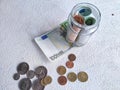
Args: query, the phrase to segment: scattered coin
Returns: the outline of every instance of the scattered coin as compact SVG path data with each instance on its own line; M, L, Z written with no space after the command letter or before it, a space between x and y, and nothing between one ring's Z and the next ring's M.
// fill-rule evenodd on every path
M76 58L77 57L73 54L69 54L68 58L70 61L74 61Z
M26 73L29 69L29 65L25 62L20 63L17 67L17 72L22 75Z
M74 18L77 23L78 21L78 23L83 25L84 24L84 20L82 16L78 15L75 15Z
M44 82L44 79L42 79L41 81L40 79L40 83L43 87L44 86L48 85Z
M29 70L26 75L28 79L29 78L31 79L35 76L35 72L33 70Z
M46 67L42 66L40 66L36 68L35 71L37 77L42 79L43 78L47 75L47 71Z
M32 88L34 90L44 90L45 87L41 85L40 81L38 80L40 79L36 79L33 83Z
M73 68L74 64L72 61L67 61L66 64L67 68Z
M18 80L20 78L20 74L19 73L15 73L13 76L14 81L15 80Z
M67 76L68 80L72 82L75 82L77 78L77 76L74 72L70 72Z
M30 89L32 85L31 80L27 78L23 78L19 83L19 86L20 90L29 90Z
M84 82L88 80L88 76L86 72L79 72L78 75L78 79L79 81Z
M58 83L61 85L65 85L67 82L67 78L64 76L60 76L58 79Z
M58 74L63 75L66 73L66 68L63 66L59 66L57 69Z
M45 84L50 84L52 82L52 78L49 76L47 76L43 79Z

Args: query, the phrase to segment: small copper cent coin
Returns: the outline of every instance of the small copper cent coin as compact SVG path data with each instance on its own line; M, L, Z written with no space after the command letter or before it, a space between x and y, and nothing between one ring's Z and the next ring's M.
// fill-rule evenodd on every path
M29 65L25 62L20 63L17 67L17 72L22 75L26 73L29 69Z
M58 83L61 85L65 85L67 82L67 78L64 76L60 76L58 79Z
M69 81L74 82L76 81L77 77L77 75L73 72L69 72L71 73L68 73L67 77Z
M74 63L71 61L67 61L66 64L67 68L73 68L74 67Z
M45 66L40 66L36 68L35 71L37 78L41 79L45 77L47 74L47 70Z
M82 71L83 72L79 72L78 75L78 80L82 82L86 82L88 79L88 74L87 73Z
M29 70L26 74L27 78L28 78L32 79L35 75L35 72L33 70Z
M45 84L49 84L53 81L52 80L51 76L47 76L43 79Z
M64 75L66 72L66 68L63 66L59 66L57 69L58 74L60 75Z
M74 61L76 58L77 57L73 54L70 54L69 53L68 58L70 61Z

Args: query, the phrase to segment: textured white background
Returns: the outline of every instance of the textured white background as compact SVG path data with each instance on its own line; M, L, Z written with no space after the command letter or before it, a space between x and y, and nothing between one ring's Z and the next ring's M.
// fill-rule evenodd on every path
M12 77L13 75L16 71L16 67L20 62L24 61L29 63L30 67L30 69L34 69L36 67L40 65L45 65L48 69L48 74L52 76L53 80L52 84L49 85L45 87L45 90L120 90L120 19L120 0L65 0L0 0L0 90L19 90L17 85L19 81L14 81ZM61 60L54 63L50 63L39 48L38 47L33 40L36 36L38 36L47 31L51 30L66 19L71 10L74 5L82 2L88 2L93 4L97 6L100 10L102 15L101 22L100 26L98 30L91 38L88 44L82 47L76 48L71 49L70 51L66 53L65 57ZM60 86L57 82L57 77L59 76L56 72L56 67L60 65L64 65L64 64L67 60L67 55L71 53L75 53L77 57L77 60L73 63L75 63L75 67L73 69L69 69L67 73L71 71L73 71L77 73L80 71L85 71L87 72L89 76L89 80L87 82L83 83L79 82L78 80L74 83L69 82L64 86ZM114 16L110 15L114 12ZM20 76L22 77L20 78L24 77L26 76Z

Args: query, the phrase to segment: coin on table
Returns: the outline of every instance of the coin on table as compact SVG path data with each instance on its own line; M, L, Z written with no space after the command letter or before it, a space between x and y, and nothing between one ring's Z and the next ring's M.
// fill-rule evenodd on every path
M87 73L82 71L83 72L79 72L78 75L78 80L82 82L84 82L88 80L88 76Z
M52 78L49 76L47 76L43 79L45 84L50 84L52 82Z
M71 61L67 61L66 64L67 68L73 68L74 67L74 63Z
M74 61L76 58L77 57L73 54L70 54L69 53L68 58L70 61Z
M57 69L58 74L63 75L66 73L66 68L63 66L59 66Z
M40 83L43 87L44 86L48 85L44 82L44 79L42 79L41 81L40 79Z
M60 76L58 79L58 83L61 85L65 85L67 82L67 78L64 76Z
M27 78L22 78L24 79L20 80L19 85L20 90L29 90L30 89L32 85L31 80Z
M68 73L67 77L69 81L74 82L76 81L77 77L77 75L73 72L69 72L71 73Z
M27 78L28 78L32 79L35 75L35 72L33 70L29 70L26 74Z
M40 79L35 79L37 80L33 81L32 89L35 90L44 90L45 87L42 85L41 84L39 80Z
M17 67L17 72L22 75L26 73L29 69L29 65L25 62L20 63Z
M18 80L20 78L20 74L19 73L15 73L13 76L14 81L15 80Z
M42 79L43 78L47 75L47 71L46 67L42 66L40 66L36 68L35 71L37 77Z

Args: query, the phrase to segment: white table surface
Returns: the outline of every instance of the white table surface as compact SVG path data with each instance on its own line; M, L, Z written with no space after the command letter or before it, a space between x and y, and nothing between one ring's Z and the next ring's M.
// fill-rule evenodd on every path
M18 89L18 85L19 79L18 81L14 81L12 77L13 75L16 71L16 67L19 63L24 61L25 62L29 63L31 69L35 70L34 69L38 66L43 65L47 67L48 71L48 75L52 76L53 78L53 82L49 85L45 87L45 90L120 90L120 19L120 0L114 0L116 1L110 0L0 0L0 90L20 90ZM66 19L67 19L69 13L74 5L83 2L88 2L93 4L97 6L100 10L102 15L101 22L100 26L98 30L91 38L89 42L89 43L82 47L76 48L71 49L70 51L66 53L62 60L52 63L50 63L42 52L35 43L33 39L37 36L38 36L47 31L51 30ZM76 82L72 83L68 81L66 85L64 86L60 86L57 81L58 76L59 76L56 71L57 66L61 65L65 65L65 63L67 60L67 55L69 54L72 53L76 54L77 58L78 59L74 62L75 66L73 69L69 69L66 74L67 76L67 73L73 71L77 73L80 71L85 71L89 74L89 79L86 83L82 83L77 80ZM20 80L21 79L26 76L21 76ZM114 16L111 15L113 12Z

